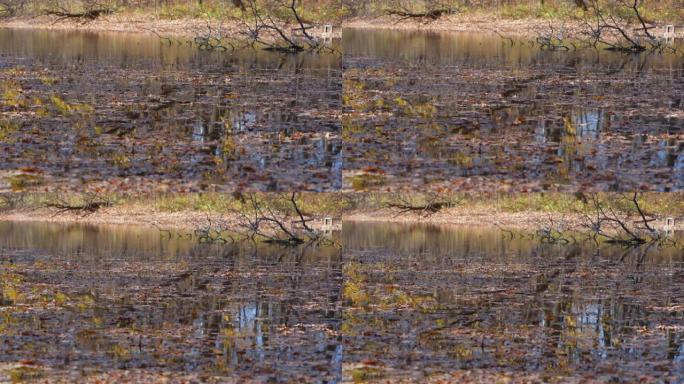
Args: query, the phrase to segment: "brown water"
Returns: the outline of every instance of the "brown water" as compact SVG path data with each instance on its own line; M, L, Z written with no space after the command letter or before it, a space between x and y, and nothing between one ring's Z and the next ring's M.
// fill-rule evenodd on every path
M0 382L20 371L14 364L23 362L33 375L44 378L78 381L99 376L114 382L122 370L145 372L150 382L157 382L164 376L209 381L231 378L253 378L259 381L339 381L342 348L338 332L341 316L339 301L341 282L340 250L332 248L309 248L285 249L266 247L199 245L196 240L175 237L171 240L154 229L131 227L106 227L25 223L0 223L0 252L3 298L0 308Z
M141 192L164 191L305 190L310 191L427 188L461 190L567 191L584 190L681 190L684 185L683 133L684 60L676 55L626 55L589 49L575 52L542 51L524 41L477 34L344 30L342 42L332 42L332 51L322 54L285 55L249 50L228 53L199 51L180 39L170 46L152 35L1 29L0 34L0 111L0 189L55 188Z
M633 382L641 379L677 382L684 378L684 289L684 254L678 249L599 247L578 244L560 247L540 244L525 237L513 239L497 230L477 229L456 229L447 227L349 223L343 227L344 257L344 292L345 308L342 329L345 336L344 379L372 378L391 381L409 378L417 382L447 380L455 381L496 382L508 379L550 382Z
M598 66L612 68L615 64L629 63L625 67L629 70L668 69L675 71L681 70L684 66L680 56L670 53L659 55L652 55L648 53L629 55L604 50L582 49L571 51L538 49L525 38L503 38L493 33L421 31L400 31L385 29L348 29L344 29L342 45L345 56L373 58L380 60L402 61L429 64L450 65L468 63L481 66L506 66L511 67L543 64L557 66L566 66L570 68Z
M133 68L146 67L160 69L194 68L199 70L216 69L223 67L239 66L245 68L266 68L310 72L322 77L330 77L329 71L335 72L340 69L339 55L304 53L284 56L279 54L261 50L239 50L231 54L220 51L207 51L191 47L188 43L193 37L176 37L171 45L151 34L140 33L69 31L33 29L18 29L0 28L0 54L5 57L14 57L47 64L80 65L90 63L102 66ZM338 49L339 42L332 42L331 47Z
M182 38L170 46L153 35L0 29L0 66L2 162L0 170L6 173L5 179L25 168L34 168L39 175L22 184L137 191L174 190L332 190L340 188L342 165L339 114L341 107L341 56L334 41L324 54L281 55L254 50L230 52L207 52L188 46ZM6 181L5 186L18 187L17 182Z
M344 31L344 102L343 135L345 143L344 187L350 189L408 189L417 185L462 190L550 190L573 191L580 189L607 190L630 190L637 188L665 191L682 189L684 182L683 128L684 124L684 58L673 54L654 54L628 55L586 49L575 52L543 51L519 39L512 43L495 35L477 34L405 32L350 29Z
M2 292L0 311L0 380L15 375L79 381L86 377L111 380L123 374L137 374L153 382L165 376L215 382L254 380L258 382L341 382L365 379L429 381L470 379L491 382L512 376L547 381L585 381L593 377L603 382L647 378L677 381L684 378L684 280L684 254L674 247L633 249L585 244L562 246L543 245L525 236L512 238L497 229L345 222L342 233L332 234L345 245L343 249L306 247L291 249L265 246L200 244L185 236L168 236L150 228L0 222L0 268Z

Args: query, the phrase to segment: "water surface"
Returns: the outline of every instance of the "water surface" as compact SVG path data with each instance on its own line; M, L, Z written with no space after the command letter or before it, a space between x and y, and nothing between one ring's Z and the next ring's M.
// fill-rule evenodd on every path
M684 377L684 255L677 247L628 249L590 244L545 245L524 234L513 236L499 229L344 222L342 233L332 234L345 248L285 247L199 244L191 238L143 227L0 222L0 330L0 381L20 372L54 380L113 379L115 375L136 374L154 381L170 376L212 382L253 380L257 382L342 382L355 380L431 382L462 380L493 382L513 377L526 380L582 382L597 377L600 382L650 380L677 382Z
M649 54L629 55L590 49L567 52L542 50L523 40L506 40L497 35L348 29L343 35L344 59L344 102L343 133L345 149L344 187L351 189L408 189L419 185L460 190L493 189L523 191L562 190L631 190L638 188L663 191L680 190L684 185L683 127L684 123L684 58L674 54Z
M184 236L169 239L166 234L150 228L70 225L35 223L0 223L0 273L3 292L0 307L0 380L17 373L22 366L37 377L77 381L99 377L111 381L124 370L140 373L152 382L168 377L215 382L252 378L260 382L335 382L340 380L342 344L338 335L341 313L338 305L342 276L340 251L335 248L282 248L200 244Z
M0 84L2 92L2 167L6 187L17 188L25 168L32 168L33 172L22 184L138 191L179 190L227 190L246 189L264 191L300 190L319 191L341 188L341 149L339 113L341 106L341 55L336 41L322 54L307 53L285 55L248 49L231 52L208 52L189 45L189 38L176 38L171 45L151 34L106 33L0 29Z
M659 380L677 382L684 377L684 289L684 254L676 248L644 248L628 250L619 247L582 244L559 246L538 243L526 236L513 238L495 229L466 229L440 226L346 223L343 229L344 255L344 318L342 326L346 345L343 372L344 379L372 378L378 381L408 379L418 382L460 381L493 382L508 380L554 382L623 382Z

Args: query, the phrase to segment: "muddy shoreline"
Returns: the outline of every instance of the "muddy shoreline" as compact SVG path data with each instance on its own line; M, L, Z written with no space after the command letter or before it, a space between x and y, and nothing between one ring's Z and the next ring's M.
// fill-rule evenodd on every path
M561 223L568 228L580 228L584 217L578 213L567 213L536 211L507 212L490 209L457 207L430 215L419 213L401 213L388 209L350 211L341 216L329 215L318 215L311 225L320 230L323 226L323 217L333 217L333 230L341 230L343 226L351 223L406 224L490 228L500 228L505 230L534 232L552 222L557 224ZM54 210L42 208L27 210L14 210L0 213L0 221L41 222L72 224L141 226L182 231L191 231L206 223L208 219L213 221L220 220L230 222L235 218L228 214L186 210L173 212L149 210L144 207L115 207L103 209L96 213L85 216L77 213L66 213L56 214ZM665 225L665 220L655 220L652 225L657 228ZM682 223L677 223L675 230L680 231L684 230Z
M218 20L210 20L194 18L168 19L155 19L154 15L142 14L115 14L110 16L105 16L91 22L83 23L72 21L55 22L54 18L45 16L31 17L16 17L0 20L0 28L30 29L65 30L99 32L142 33L167 37L173 37L192 36L205 31L221 29L225 35L230 35L237 32L238 27L234 23ZM333 31L333 38L341 38L342 32L338 25Z
M455 208L429 216L418 214L401 214L385 209L370 211L361 211L349 212L341 217L334 217L335 228L341 229L343 222L367 222L444 225L489 227L498 226L505 228L520 230L533 230L551 217L555 220L563 219L570 222L577 222L579 218L564 214L552 214L545 212L495 212L476 209L469 209ZM226 219L227 215L216 214L198 211L161 212L147 209L143 207L118 207L114 206L86 216L74 213L55 214L54 210L47 209L17 210L0 213L0 221L24 221L47 222L70 224L117 225L156 226L167 229L186 230L193 230L197 224L204 222L208 218L221 218Z
M364 29L380 29L405 31L448 32L483 33L522 37L532 37L537 36L538 32L550 26L548 20L531 18L517 19L500 18L495 15L478 15L467 14L443 17L433 22L427 23L415 20L399 21L395 18L383 17L371 19L365 18L352 19L343 24L343 28ZM570 28L570 22L565 27Z
M223 214L195 211L161 212L147 209L143 207L115 207L103 209L93 214L85 215L70 212L58 214L53 210L43 208L30 210L18 210L0 213L0 221L33 222L42 222L68 224L109 225L139 226L182 231L192 231L206 224L208 220L214 221L221 220L229 223L237 220L237 216L229 214ZM312 221L310 225L314 228L323 227L323 219ZM341 221L335 218L332 230L341 230Z
M144 33L168 36L186 36L195 34L199 31L205 30L210 26L214 29L219 26L229 31L235 31L236 27L217 20L208 21L204 19L186 18L172 20L164 19L155 19L153 15L139 14L115 14L87 23L80 23L71 21L55 22L53 18L44 16L32 17L14 17L0 21L0 28L26 28L56 30L73 30L99 32ZM370 29L407 30L444 32L496 33L513 36L526 37L535 36L539 30L548 26L548 20L538 19L509 19L488 15L477 15L467 14L444 17L439 20L429 23L413 20L399 20L390 17L368 18L357 18L346 20L341 23L329 22L323 22L319 24L331 24L335 26L333 33L335 38L342 38L342 28Z
M502 212L458 208L428 216L413 213L401 214L385 209L374 211L361 211L349 212L341 217L334 217L334 229L341 230L343 223L363 222L419 224L476 227L498 227L511 230L534 231L550 219L557 222L562 221L572 226L577 225L582 218L578 215L532 211L522 212ZM209 219L217 219L230 220L229 215L194 211L162 212L146 210L142 207L131 208L111 207L87 216L73 213L55 214L54 210L44 209L8 211L0 214L0 221L22 221L47 222L69 224L154 226L165 229L184 230L193 230Z
M95 21L87 23L80 23L71 21L55 22L53 18L44 16L34 17L16 17L0 21L0 28L32 29L65 30L96 32L146 33L152 34L156 32L163 35L170 35L177 36L190 35L194 33L199 29L206 28L207 24L205 20L195 19L163 20L150 20L147 16L114 15L106 17L103 17Z

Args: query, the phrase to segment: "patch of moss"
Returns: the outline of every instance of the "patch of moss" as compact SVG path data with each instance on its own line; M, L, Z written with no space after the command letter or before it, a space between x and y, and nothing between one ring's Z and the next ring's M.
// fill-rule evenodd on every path
M5 106L14 107L26 107L26 101L23 96L23 91L21 85L15 81L5 81L2 85L1 90L2 88L2 101Z
M12 136L19 128L18 124L10 120L2 119L0 122L0 141L7 142L12 141Z
M24 366L13 368L7 370L6 373L9 377L12 383L18 383L33 380L39 379L44 376L43 371L39 369L34 367Z
M386 180L385 176L376 174L361 174L352 177L350 181L351 186L355 190L361 190L373 187L381 186L385 184Z
M385 375L383 369L376 367L364 366L352 369L351 374L352 381L356 383L359 383L371 380L377 380L383 378Z
M10 186L13 191L18 192L30 187L41 185L44 181L42 176L34 174L21 173L7 177L6 180Z
M364 289L362 285L356 282L345 282L343 289L343 297L353 306L357 307L366 305L370 302L370 298L368 294Z

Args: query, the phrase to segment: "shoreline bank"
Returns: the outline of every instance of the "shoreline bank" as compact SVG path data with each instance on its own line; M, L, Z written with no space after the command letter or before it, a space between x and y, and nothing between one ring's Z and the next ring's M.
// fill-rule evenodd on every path
M368 211L353 211L338 217L333 217L333 230L341 230L343 225L358 222L371 222L381 224L427 225L465 227L485 227L519 231L536 231L552 222L570 227L578 227L582 222L582 216L578 214L556 213L538 211L506 212L487 211L479 209L455 208L427 216L420 213L408 213L400 214L387 209ZM173 212L150 211L140 207L120 207L114 206L86 215L71 212L56 214L55 210L44 208L29 210L11 210L0 214L0 222L41 222L65 224L104 225L125 225L154 227L165 229L193 231L209 220L216 221L221 220L232 222L231 214L184 210ZM327 215L318 215L312 226L320 229L323 225L323 219ZM665 224L657 220L653 225L657 227ZM684 230L684 226L678 223L676 230Z
M499 212L474 208L456 207L427 216L420 213L401 213L388 209L366 210L353 210L340 215L320 213L316 217L333 217L335 229L341 229L342 223L353 222L367 222L390 223L444 225L465 226L498 227L520 230L533 230L549 220L564 220L569 223L576 223L580 218L576 215L535 211L513 212ZM193 210L161 211L143 206L119 206L115 205L87 215L73 212L59 213L56 209L42 208L8 210L0 214L0 221L28 221L70 224L157 226L165 229L192 230L208 219L216 220L221 219L231 221L231 214Z
M0 213L0 222L35 222L65 224L103 225L116 225L154 227L166 230L192 231L205 225L210 221L215 223L220 220L229 223L237 222L237 215L192 211L163 212L146 210L142 207L119 207L115 206L110 208L104 208L94 213L86 215L71 212L59 213L52 209L42 208L30 210L17 210ZM324 226L323 218L317 218L308 223L313 229L320 229ZM332 230L341 230L341 220L334 220Z
M167 230L192 231L197 228L209 218L213 220L226 219L226 215L194 211L168 212L153 212L133 211L123 212L114 208L110 208L85 216L73 213L66 213L55 215L54 211L43 209L32 211L0 213L0 222L34 222L64 224L102 225L155 227ZM356 222L371 222L381 224L401 224L451 226L458 227L478 227L501 228L520 231L534 231L550 216L542 212L510 213L487 214L478 212L464 213L457 216L449 214L437 214L432 217L426 217L414 214L398 216L391 212L354 212L334 220L334 230L341 230L343 225ZM553 215L555 221L562 218L557 215ZM571 218L571 222L575 222L577 218Z
M86 23L81 23L74 21L67 21L55 22L55 19L47 16L27 17L21 16L0 20L0 28L31 29L70 31L138 33L157 34L164 36L188 36L207 29L220 27L229 33L237 30L237 26L228 24L217 19L212 20L192 18L168 19L156 19L152 16L143 14L114 14ZM363 29L380 29L404 31L495 33L513 36L526 37L534 36L536 31L548 26L549 20L531 18L519 19L511 19L491 16L466 14L460 15L446 16L430 23L426 23L415 20L400 20L389 17L365 18L357 18L346 20L341 23L323 22L319 24L331 24L335 26L333 30L333 37L342 38L342 29L346 28Z
M194 36L200 32L221 30L223 34L230 36L232 34L237 33L238 27L225 21L216 19L181 18L177 19L155 19L154 16L143 14L116 14L108 16L103 16L95 20L85 23L68 20L57 22L49 16L25 17L21 16L0 20L0 28L9 29L37 29L59 31L74 31L147 34L151 36L173 37ZM332 38L341 38L342 34L339 24L333 31Z
M479 33L498 34L520 38L536 36L538 32L549 26L549 20L532 18L512 19L488 15L457 14L452 16L445 16L437 20L427 23L416 20L407 20L401 21L393 17L363 18L353 19L343 23L343 28L400 31L416 31L442 33Z
M537 230L552 224L576 227L586 223L587 215L594 215L591 201L597 200L603 207L627 216L635 216L631 193L608 193L592 195L535 193L523 194L445 195L436 197L435 201L448 204L433 212L422 211L419 207L431 196L413 195L409 197L389 194L363 194L319 193L297 193L298 206L306 217L314 219L314 224L324 227L325 218L332 219L336 229L341 229L343 222L368 222L497 227L520 230ZM61 210L49 206L54 203L79 207L88 201L87 196L67 193L61 195L26 192L0 195L0 221L34 221L93 224L152 225L175 229L194 229L206 223L208 218L229 224L246 213L245 198L255 198L265 208L281 213L288 212L290 194L246 194L238 193L164 194L144 196L98 195L96 199L110 203L86 215L82 210ZM676 223L673 229L684 231L684 194L643 193L638 196L641 209L656 220L652 221L654 228L664 227L668 218L673 218ZM396 203L407 204L407 209L389 206Z

